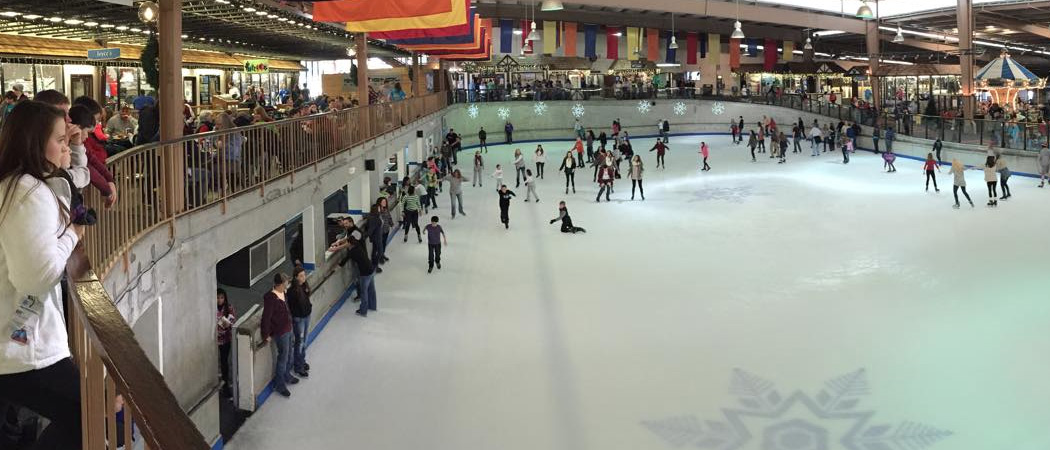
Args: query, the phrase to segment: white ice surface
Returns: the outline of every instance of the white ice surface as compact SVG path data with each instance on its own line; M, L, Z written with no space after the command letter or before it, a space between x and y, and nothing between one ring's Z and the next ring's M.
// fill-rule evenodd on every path
M655 169L652 138L634 141L646 163L646 201L630 201L630 181L618 180L613 203L595 204L590 168L577 174L577 194L566 195L557 165L569 142L547 142L548 162L538 203L524 203L524 186L511 207L509 232L499 223L494 181L486 178L484 188L465 187L466 218L449 219L447 191L438 198L441 222L448 234L443 270L426 274L426 246L397 237L387 252L392 261L377 279L379 311L362 320L348 303L309 350L312 376L293 388L290 400L273 395L228 444L231 449L538 450L705 448L783 450L851 449L1038 450L1050 449L1050 231L1050 188L1038 189L1033 178L1012 177L1013 198L989 209L981 172L969 171L967 179L976 208L951 209L951 176L940 174L941 193L924 193L920 161L897 159L898 173L883 173L881 157L858 152L846 166L839 155L790 155L786 165L761 155L756 164L725 136L673 137L666 170ZM549 222L562 198L585 235L565 235ZM511 146L491 146L486 173L502 162L513 190ZM698 172L699 140L710 142L712 172ZM459 158L468 170L473 150ZM530 162L535 144L522 144Z

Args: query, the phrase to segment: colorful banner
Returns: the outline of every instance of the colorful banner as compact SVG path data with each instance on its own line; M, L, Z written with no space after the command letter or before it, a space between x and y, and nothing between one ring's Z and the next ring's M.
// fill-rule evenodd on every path
M584 57L591 58L597 58L596 44L597 40L598 25L585 25L584 29L585 37L585 42Z
M470 7L467 11L467 22L452 26L437 28L409 29L369 33L369 37L380 39L401 39L430 38L456 36L460 36L472 33L474 28L473 23L469 22L476 14L476 7Z
M437 0L428 1L408 0L369 1L351 0L340 0L338 1L315 2L313 6L313 20L323 22L365 21L425 16L452 12L454 1L448 0L441 1Z
M671 38L674 34L668 30L665 35L665 56L666 54L665 61L667 63L677 63L677 58L676 49L670 48Z
M764 41L763 55L764 53L764 63L763 68L767 71L772 71L775 67L778 59L777 50L777 45L776 40L767 38Z
M657 62L659 58L659 44L660 30L653 28L647 28L646 31L647 47L646 58L650 61Z
M619 59L619 38L616 34L620 32L619 28L610 26L606 26L606 59Z
M551 55L557 52L557 47L558 23L555 21L542 21L543 31L542 38L543 50L541 53Z
M641 29L636 27L627 27L627 31L626 35L627 41L627 59L632 61L639 60Z
M694 32L688 32L686 42L686 64L697 64L698 42L698 35Z
M475 21L475 31L472 35L472 41L464 44L422 44L414 45L398 44L399 47L410 50L425 52L429 50L442 50L469 49L478 47L485 38L484 29L489 28L488 23L490 19L483 19Z
M701 59L707 59L708 49L708 37L707 33L700 33L699 36L699 41L700 49L699 51Z
M400 33L370 33L369 38L383 39L388 43L398 45L429 45L452 44L468 44L474 42L476 34L480 29L478 25L481 19L479 15L475 14L470 17L469 24L470 28L468 32L461 35L449 36L417 37L397 39L380 37L380 35L397 35Z
M574 57L578 54L576 53L577 37L577 24L573 22L564 22L564 38L562 43L563 53L565 57Z
M747 51L749 57L753 57L757 56L757 39L753 38L746 38Z
M403 17L395 19L380 19L360 21L347 21L345 30L353 32L381 32L413 29L442 28L465 24L469 21L468 16L471 0L447 0L452 2L452 10L446 13L409 17ZM435 0L442 2L446 0Z
M483 28L479 36L479 41L472 47L467 47L422 49L412 48L412 50L417 51L431 55L468 54L477 54L486 51L486 45L489 41L487 28Z
M740 61L741 53L740 44L740 39L731 38L729 42L729 51L730 69L734 71L740 67Z
M511 19L500 19L499 23L500 29L500 48L499 52L503 54L510 54L513 50L513 25L514 21Z
M437 55L436 57L448 61L486 61L491 59L491 39L487 39L483 45L484 50L477 53L465 54L459 54Z
M707 46L708 50L707 55L708 59L713 60L716 65L720 64L721 52L720 35L715 33L709 33L708 36L708 44Z
M795 42L786 40L783 43L783 57L782 55L784 61L793 61L794 43Z

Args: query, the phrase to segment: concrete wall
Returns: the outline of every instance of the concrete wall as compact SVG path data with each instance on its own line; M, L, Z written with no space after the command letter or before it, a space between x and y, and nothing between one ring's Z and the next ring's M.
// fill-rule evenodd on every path
M217 262L279 227L306 208L312 215L314 243L304 242L304 254L313 253L319 269L324 267L325 228L323 200L336 190L373 183L376 176L365 169L365 159L376 159L380 171L386 164L379 162L415 143L417 129L438 140L441 123L432 115L349 151L267 185L264 190L246 193L228 201L225 214L219 205L181 217L174 222L174 239L169 227L163 227L148 234L129 250L127 271L119 265L107 277L104 284L125 317L161 372L182 407L188 410L206 438L212 440L218 436L219 416L216 388L219 382L218 354L215 339L215 293L217 286L215 268ZM339 271L313 294L314 326L351 282L349 271ZM320 275L315 271L310 280L317 285Z

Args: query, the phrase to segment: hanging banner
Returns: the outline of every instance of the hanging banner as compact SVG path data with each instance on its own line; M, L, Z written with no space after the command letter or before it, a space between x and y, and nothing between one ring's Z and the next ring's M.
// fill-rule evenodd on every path
M542 41L543 47L543 54L553 55L557 50L557 43L558 27L556 21L543 21L542 25L543 27Z
M596 49L598 25L584 25L585 41L584 57L591 58L597 58L597 53Z
M500 34L499 38L500 42L500 48L499 52L503 54L510 54L513 50L513 25L514 21L511 19L500 19L499 23L500 29Z
M573 22L564 22L564 38L562 43L563 55L567 57L575 57L577 54L577 24Z
M380 39L401 39L424 38L459 36L470 33L473 29L473 24L468 21L477 13L475 6L471 6L467 8L465 17L467 21L453 26L445 27L425 28L421 29L415 28L376 32L370 32L369 37Z
M686 36L686 64L697 64L698 42L698 35L693 32L688 32Z
M699 52L700 54L700 58L706 60L708 56L708 33L699 33L699 42L700 48Z
M777 52L778 50L776 40L767 38L764 41L763 55L764 53L764 63L763 67L765 71L772 71L775 67L778 57Z
M388 43L399 45L429 45L452 44L468 44L475 41L475 37L479 29L480 17L476 14L471 16L469 22L470 29L462 35L446 36L420 37L394 39L381 37L381 35L396 35L400 33L370 33L369 38L383 39Z
M672 49L670 46L671 42L671 37L675 35L671 32L669 30L666 34L665 51L665 63L677 63L677 58L676 49Z
M786 40L783 43L783 57L782 55L784 61L793 61L794 43L795 42Z
M435 50L461 50L478 48L481 44L486 39L487 35L486 31L489 26L489 19L483 19L476 22L477 31L472 42L465 44L442 44L400 45L398 46L404 49L428 53Z
M729 48L730 70L737 70L740 66L740 58L741 56L740 39L731 38L729 42Z
M448 0L452 2L453 7L451 12L430 15L392 19L381 19L366 21L347 21L345 30L353 32L381 32L414 29L441 28L467 24L468 20L468 14L470 10L471 0ZM436 0L442 2L447 0Z
M627 38L627 59L631 61L635 61L640 59L640 47L641 29L636 27L627 27L626 40Z
M753 38L746 38L747 51L749 57L756 57L758 52L757 47L757 39Z
M619 37L616 35L620 33L620 29L616 27L606 26L606 58L615 60L619 58Z
M433 0L429 1L407 0L368 1L352 0L339 0L337 1L315 2L313 6L313 20L323 22L370 21L374 20L395 19L433 15L452 12L454 1L448 0Z
M708 49L707 55L710 60L714 61L714 64L720 64L721 52L721 45L720 40L721 38L719 34L711 33L708 36L707 50Z
M647 44L646 59L653 62L659 62L659 44L660 30L653 28L646 28L646 38Z

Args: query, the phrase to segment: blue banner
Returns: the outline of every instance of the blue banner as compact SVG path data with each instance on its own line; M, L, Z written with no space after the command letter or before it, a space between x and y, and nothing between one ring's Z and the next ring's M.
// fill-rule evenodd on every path
M668 31L665 36L666 36L666 40L665 51L666 55L665 62L670 63L676 63L677 61L676 49L671 49L670 45L673 34L672 32Z
M388 39L385 41L392 44L413 45L429 45L452 44L469 44L475 42L474 29L475 31L475 15L470 13L468 23L470 32L464 35L437 37L409 38L407 39Z
M510 54L513 50L513 37L514 19L499 19L500 35L500 53L505 54Z
M597 58L596 44L598 25L585 25L584 32L585 30L585 44L584 57L591 58Z
M758 52L757 45L757 40L752 38L746 38L747 51L748 57L756 57Z
M699 33L699 42L700 46L699 50L700 58L705 59L707 54L708 48L708 35L705 33Z

